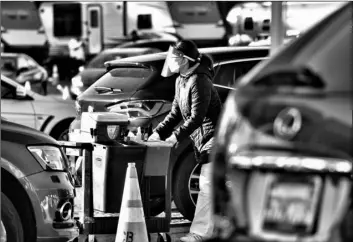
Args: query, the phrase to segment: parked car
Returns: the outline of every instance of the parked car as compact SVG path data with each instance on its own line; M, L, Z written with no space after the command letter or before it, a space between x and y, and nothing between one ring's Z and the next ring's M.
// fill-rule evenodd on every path
M89 111L105 111L122 113L127 114L142 126L147 127L151 124L154 129L170 110L174 95L176 75L164 79L160 74L166 56L166 52L127 58L121 60L108 62L107 74L105 74L82 94L78 98L76 103L78 114L75 120L70 127L70 135L74 135L80 128L81 113ZM208 54L213 57L216 70L216 74L214 79L214 83L222 99L225 100L226 96L238 77L243 75L259 62L267 56L269 49L266 47L257 47L253 48L241 47L219 47L201 49L201 53ZM173 169L173 197L176 205L181 213L187 218L191 220L193 218L196 200L198 195L198 175L200 171L195 160L191 141L186 141L178 145L177 153L179 158ZM157 179L153 180L153 190L152 192L155 198L153 210L156 215L163 207L163 201L159 199L164 196L164 183Z
M59 145L52 137L31 128L1 119L1 226L2 230L1 237L1 241L15 242L58 241L78 241L79 230L73 216L74 199L75 195L74 184L72 177L68 171L68 163L67 159Z
M85 65L83 70L80 71L77 75L72 78L70 90L71 96L74 100L79 95L97 80L106 72L106 67L105 69L104 63L111 60L125 58L140 55L160 52L160 49L150 48L113 48L104 50L92 59Z
M352 54L350 50L352 43L352 4L349 2L279 51L241 78L227 99L220 118L215 137L215 146L211 161L214 165L214 185L213 207L215 212L216 230L225 241L235 241L234 227L244 235L243 241L294 241L298 239L306 241L353 241L353 211L352 190L353 184L352 107L353 96L352 73ZM228 234L225 239L221 234Z
M40 65L31 57L25 54L21 53L1 53L1 73L6 76L15 80L19 83L23 85L28 81L32 84L39 83L43 82L48 80L48 74L45 68Z
M67 140L68 129L71 122L75 119L76 113L73 100L63 100L59 98L44 96L26 89L26 88L9 78L1 74L1 115L10 121L24 125L41 131L48 134L58 140Z

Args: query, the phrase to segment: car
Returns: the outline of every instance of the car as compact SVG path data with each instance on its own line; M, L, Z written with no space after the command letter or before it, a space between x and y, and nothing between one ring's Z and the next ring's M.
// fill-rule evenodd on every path
M106 69L104 63L111 60L124 58L132 56L161 52L159 49L151 48L113 48L104 50L89 61L79 73L72 78L71 82L70 93L73 100L97 80L105 73Z
M5 53L1 53L1 73L6 76L15 80L19 83L23 85L28 81L32 84L44 82L48 80L48 74L45 68L40 65L31 57L25 54L21 53L9 53L3 52Z
M353 89L352 80L352 54L350 50L352 43L352 3L346 3L297 39L280 48L268 59L262 62L240 79L226 100L215 134L215 144L211 160L214 165L213 184L218 184L213 189L214 193L212 204L216 226L215 230L222 234L234 235L232 227L242 232L242 241L293 241L300 238L306 241L353 241L352 227L353 223L352 189L353 185L352 112ZM226 241L239 241L231 235ZM303 203L312 204L302 211ZM295 204L289 201L302 201Z
M159 53L127 58L107 63L107 72L96 82L77 98L76 102L78 114L75 120L70 127L70 140L80 139L79 131L81 120L81 113L89 111L98 112L115 112L127 114L142 126L155 128L170 110L174 95L176 75L164 79L160 74L166 56L166 52ZM226 97L229 91L238 78L244 74L268 55L269 47L216 47L199 49L202 53L210 55L214 60L216 74L213 81L223 101ZM192 220L198 193L198 175L201 169L196 163L191 142L189 140L179 144L176 153L178 158L173 170L173 199L180 212L187 218ZM152 185L155 202L152 211L157 215L163 201L159 198L164 196L164 183L155 178Z
M1 236L1 241L21 242L26 241L30 242L61 241L78 241L79 233L78 223L74 220L73 213L75 191L73 178L68 170L69 164L58 142L51 137L37 130L21 125L1 119L1 227L2 231Z
M27 89L13 80L1 74L1 116L2 116L10 121L24 125L41 131L48 134L58 140L68 140L68 129L71 123L74 119L76 115L75 105L73 100L64 100L60 97L44 96Z

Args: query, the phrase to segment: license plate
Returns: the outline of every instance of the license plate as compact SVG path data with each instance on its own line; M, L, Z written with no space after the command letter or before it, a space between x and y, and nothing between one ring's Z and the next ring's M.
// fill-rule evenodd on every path
M276 180L270 187L267 201L265 205L264 224L264 229L267 230L289 233L308 233L312 229L315 213L316 215L316 206L318 199L318 192L320 188L319 180L308 180L304 182L296 182L292 180L289 181L283 180Z

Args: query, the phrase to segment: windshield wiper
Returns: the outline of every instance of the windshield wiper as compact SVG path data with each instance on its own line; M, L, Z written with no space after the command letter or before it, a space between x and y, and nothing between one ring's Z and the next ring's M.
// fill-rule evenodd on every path
M99 94L115 93L117 92L120 93L122 92L122 89L119 89L107 87L94 87L95 91Z

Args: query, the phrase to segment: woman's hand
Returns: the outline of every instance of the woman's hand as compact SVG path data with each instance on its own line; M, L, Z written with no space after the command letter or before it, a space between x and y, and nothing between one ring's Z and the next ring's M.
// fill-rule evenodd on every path
M173 133L170 137L165 140L167 142L172 144L173 145L177 143L178 142L176 137Z
M160 141L161 139L158 133L156 132L152 133L152 134L148 139L148 141Z

